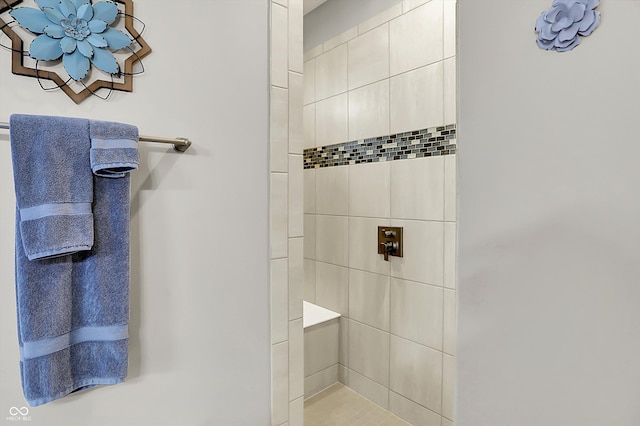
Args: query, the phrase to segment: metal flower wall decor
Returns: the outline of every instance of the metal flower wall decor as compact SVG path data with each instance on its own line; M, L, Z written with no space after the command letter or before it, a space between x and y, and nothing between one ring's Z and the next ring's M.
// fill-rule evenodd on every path
M535 30L538 34L537 39L537 43L540 48L546 50L555 50L559 52L564 52L574 49L581 41L581 36L588 36L597 28L600 22L600 12L594 10L599 4L599 0L554 0L551 8L543 12L538 18L536 22Z
M13 73L52 81L77 103L92 95L100 88L132 92L133 65L152 51L134 27L133 0L98 1L94 3L90 0L32 0L38 8L16 6L24 0L0 0L0 15L5 12L15 21L6 23L0 18L0 28L12 41ZM23 51L23 38L18 35L18 28L26 35L32 34L28 51ZM35 62L35 68L29 68L24 65L26 56ZM62 66L57 68L69 75L65 78L52 67L61 62ZM121 66L117 58L123 58L123 53L131 52ZM98 74L106 74L112 81L96 79ZM71 82L85 89L77 92L70 87ZM92 76L92 67L100 71ZM124 5L124 11L119 9L118 4ZM122 29L116 28L117 23Z
M13 9L10 14L21 26L39 35L32 42L29 49L30 57L39 60L56 60L63 56L63 65L70 77L77 81L83 79L89 71L90 63L105 72L118 75L120 68L114 56L109 49L118 50L129 46L133 41L120 30L109 27L117 17L118 9L115 3L104 1L93 5L87 0L35 0L41 10L24 7Z

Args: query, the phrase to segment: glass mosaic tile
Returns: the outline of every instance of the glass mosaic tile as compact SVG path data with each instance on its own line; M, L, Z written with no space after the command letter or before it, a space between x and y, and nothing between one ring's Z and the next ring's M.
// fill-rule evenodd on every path
M456 153L456 124L429 128L383 136L368 138L320 147L304 149L304 169L319 168L397 160L429 157L433 156L450 155Z

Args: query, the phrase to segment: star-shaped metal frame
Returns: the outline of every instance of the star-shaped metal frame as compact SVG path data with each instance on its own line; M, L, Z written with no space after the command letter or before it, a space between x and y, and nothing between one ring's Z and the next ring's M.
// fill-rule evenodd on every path
M124 4L125 8L125 14L124 18L125 28L140 47L137 51L133 51L131 55L124 61L124 81L120 82L101 80L94 81L80 92L76 92L55 72L26 67L24 63L23 46L24 42L17 33L12 30L7 23L0 18L0 28L12 40L12 74L42 79L51 80L77 104L93 94L101 88L129 92L133 92L133 68L136 63L152 52L150 47L134 27L134 19L133 0L113 0L117 3ZM24 0L0 0L0 15L21 3Z

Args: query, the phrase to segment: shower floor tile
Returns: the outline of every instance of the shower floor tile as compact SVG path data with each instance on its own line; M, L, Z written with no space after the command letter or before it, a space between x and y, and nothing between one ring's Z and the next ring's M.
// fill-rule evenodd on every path
M304 402L304 426L406 426L410 424L358 394L344 385L338 383L313 396Z

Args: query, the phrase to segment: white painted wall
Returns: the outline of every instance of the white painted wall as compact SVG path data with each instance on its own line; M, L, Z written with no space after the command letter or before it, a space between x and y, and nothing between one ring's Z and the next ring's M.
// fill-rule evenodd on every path
M639 42L629 32L640 20L640 0L614 0L601 2L602 26L570 53L545 52L537 48L533 29L537 17L552 2L546 1L459 0L459 199L458 426L635 426L640 424L640 200L639 150L637 124L640 117Z
M138 125L142 134L162 136L187 136L195 143L186 154L178 155L165 145L140 144L142 167L132 176L132 249L130 374L126 383L87 391L29 411L34 426L113 425L269 425L270 387L268 196L268 2L264 0L228 0L179 2L136 0L136 14L148 24L144 36L155 51L144 61L147 73L134 79L134 94L115 93L109 102L91 98L78 107L62 93L44 93L34 79L11 75L9 52L0 51L0 121L7 121L11 113L57 114L128 122ZM20 386L16 329L13 260L14 200L10 151L7 132L0 132L0 301L0 419L9 416L9 407L25 405Z

